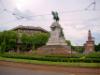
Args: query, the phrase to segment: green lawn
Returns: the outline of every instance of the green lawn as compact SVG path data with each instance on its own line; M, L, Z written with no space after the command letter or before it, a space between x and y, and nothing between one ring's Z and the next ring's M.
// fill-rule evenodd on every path
M0 57L0 60L3 61L9 61L16 62L20 63L18 62L23 63L35 64L48 65L55 65L59 66L72 67L83 67L96 68L100 68L100 63L83 63L79 62L78 64L78 62L76 63L72 62L74 63L66 62L59 62L45 61L34 60L22 59L18 59L12 58Z

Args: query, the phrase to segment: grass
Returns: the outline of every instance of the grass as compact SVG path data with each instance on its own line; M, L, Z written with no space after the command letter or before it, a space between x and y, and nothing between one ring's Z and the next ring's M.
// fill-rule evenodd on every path
M59 66L72 67L80 67L93 68L100 68L100 63L86 63L76 62L78 63L71 62L73 63L67 62L59 62L45 61L35 60L21 59L10 58L2 57L0 55L0 60L3 61L9 61L13 62L24 63L34 64L38 64L41 65L39 64L44 65L54 65Z

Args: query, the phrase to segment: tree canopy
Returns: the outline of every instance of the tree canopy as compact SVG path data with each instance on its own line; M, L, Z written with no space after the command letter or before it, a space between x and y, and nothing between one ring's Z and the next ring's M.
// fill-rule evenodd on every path
M16 49L16 45L19 39L20 41L20 42L22 45L20 49L26 51L24 50L31 49L33 46L34 48L35 49L41 46L46 44L47 40L48 40L49 34L45 33L35 33L31 35L30 35L23 33L18 33L14 31L2 31L4 32L0 32L0 52L10 51L11 50L15 50Z
M15 49L17 36L17 33L13 31L3 31L5 32L0 32L0 52L8 51L10 49Z

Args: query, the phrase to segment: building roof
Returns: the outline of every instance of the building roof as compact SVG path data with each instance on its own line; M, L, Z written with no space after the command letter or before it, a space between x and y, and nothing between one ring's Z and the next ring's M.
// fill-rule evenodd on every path
M29 30L37 30L45 32L49 32L48 31L40 27L28 26L26 26L20 25L10 30L24 29Z

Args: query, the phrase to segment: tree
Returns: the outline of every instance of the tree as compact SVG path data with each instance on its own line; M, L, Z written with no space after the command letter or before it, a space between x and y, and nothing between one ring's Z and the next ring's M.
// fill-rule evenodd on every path
M4 32L0 32L0 52L5 52L6 51L7 52L11 50L15 50L16 48L17 43L16 45L17 41L18 42L19 39L21 44L22 44L20 49L23 51L29 50L35 48L35 49L41 46L46 44L47 40L48 40L49 34L45 33L35 33L32 35L30 35L22 33L21 36L20 35L20 34L13 31L2 31ZM20 37L18 37L19 35Z
M71 44L71 41L70 40L66 40L66 42L69 46L73 46Z
M31 49L33 45L32 42L32 36L28 35L29 34L22 33L21 37L19 38L21 45L20 49L22 50L20 51L26 51Z
M36 49L41 46L46 44L47 41L49 36L47 33L35 33L31 35L31 36L27 34L22 34L21 38L20 38L23 45L21 48L23 50L34 49L32 48Z
M8 51L12 49L15 49L16 45L16 42L17 36L16 32L12 31L2 31L4 32L0 32L0 49L1 53L3 51Z
M0 53L4 53L6 49L6 43L4 42L2 42L0 46Z
M35 49L41 46L45 45L48 40L49 36L49 34L45 33L36 33L32 35L32 44L34 45Z
M95 51L100 51L100 43L97 45L95 45Z

